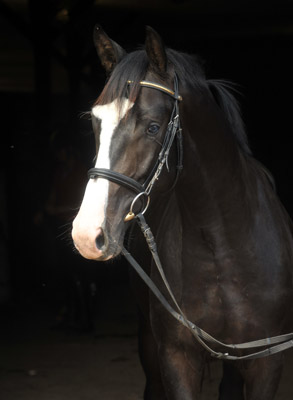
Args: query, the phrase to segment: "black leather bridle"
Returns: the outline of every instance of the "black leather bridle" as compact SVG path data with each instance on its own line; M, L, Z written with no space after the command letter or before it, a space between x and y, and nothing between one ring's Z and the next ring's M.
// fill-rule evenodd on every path
M178 92L178 79L176 73L174 76L174 91L162 85L147 81L141 81L140 86L158 90L171 96L174 100L174 104L163 142L162 147L157 160L151 172L145 182L141 184L135 180L123 174L109 169L99 168L91 168L88 172L88 176L90 179L94 179L98 177L103 178L122 186L137 194L132 203L129 212L125 218L125 221L129 221L135 217L133 210L135 202L140 198L143 200L148 199L143 204L142 214L145 212L149 204L151 191L155 183L158 179L165 164L169 171L168 160L170 150L176 136L177 139L177 158L176 177L171 189L175 186L182 168L183 156L182 135L180 126L179 111L179 103L182 99ZM128 81L129 86L134 82Z

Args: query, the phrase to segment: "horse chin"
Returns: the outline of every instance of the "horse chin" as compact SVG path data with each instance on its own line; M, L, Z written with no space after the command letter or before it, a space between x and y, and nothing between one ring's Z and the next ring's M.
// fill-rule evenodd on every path
M94 259L94 261L105 262L113 259L115 257L112 255L103 255L99 257Z
M87 249L80 249L74 242L74 246L81 256L89 260L104 262L107 261L112 260L117 257L121 252L123 247L119 247L119 249L115 249L113 252L113 248L108 250L98 251L90 251Z
M104 254L99 257L94 260L96 261L100 261L102 262L109 261L113 260L121 254L122 248L123 247L119 246L113 252L113 249L110 250L105 252Z

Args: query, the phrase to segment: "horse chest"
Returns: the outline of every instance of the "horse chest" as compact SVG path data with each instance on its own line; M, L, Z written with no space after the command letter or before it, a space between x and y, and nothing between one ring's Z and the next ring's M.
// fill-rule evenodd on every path
M205 274L201 273L194 268L186 274L182 268L178 268L176 272L166 270L166 274L172 291L181 308L189 320L200 326L203 326L210 331L217 333L221 332L225 324L225 296L223 296L223 288L220 275L213 273L212 275L208 271L212 268L207 266ZM178 323L161 305L154 297L150 297L150 303L151 317L154 328L164 335L168 332L172 332L176 336L179 330L183 332L187 330ZM173 307L172 301L167 292L157 271L152 271L152 278Z

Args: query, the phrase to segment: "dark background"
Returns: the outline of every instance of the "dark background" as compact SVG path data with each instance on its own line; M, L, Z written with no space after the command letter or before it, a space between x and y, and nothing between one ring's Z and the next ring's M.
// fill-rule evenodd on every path
M90 122L84 113L88 111L105 82L105 76L97 58L92 41L92 33L95 23L100 23L108 35L129 51L144 43L145 25L150 25L160 33L166 45L175 49L198 54L205 60L207 76L211 78L224 78L237 83L240 94L235 94L241 105L250 143L254 154L270 169L276 180L278 192L289 213L293 215L291 180L293 172L291 157L292 116L293 26L293 1L232 1L228 0L192 1L169 0L163 1L94 1L0 0L0 46L1 156L0 239L0 296L1 308L11 316L17 310L31 307L36 304L44 310L49 307L53 311L52 323L72 329L92 329L94 316L99 308L99 294L113 283L127 285L127 269L123 261L100 265L84 260L74 252L70 237L70 224L80 202L86 181L86 170L91 166L94 155L94 145Z

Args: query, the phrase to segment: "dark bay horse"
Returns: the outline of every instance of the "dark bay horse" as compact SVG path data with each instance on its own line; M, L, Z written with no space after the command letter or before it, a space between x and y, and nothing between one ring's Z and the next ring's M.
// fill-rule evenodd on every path
M188 319L224 343L242 343L292 332L293 315L292 246L291 223L274 190L268 173L251 154L236 101L223 82L207 80L197 58L165 48L159 35L148 27L145 48L128 54L116 43L110 39L100 27L95 27L94 39L98 54L109 78L105 87L92 109L92 115L97 151L95 168L88 183L80 210L74 221L72 235L76 247L85 258L102 261L118 256L122 251L126 232L135 222L130 219L147 206L147 199L151 198L145 217L155 236L159 254L168 282L179 305ZM141 310L140 351L142 364L146 374L145 399L191 400L199 398L204 363L211 356L194 338L190 331L171 316L138 278L133 276L134 289ZM220 386L220 399L272 400L275 396L281 374L283 352L267 357L224 362L222 380ZM141 233L134 230L129 250L148 273L166 298L171 300L152 259ZM159 172L162 149L167 149L170 142L170 150ZM238 357L247 354L247 350L236 350ZM167 142L166 136L173 136L181 139Z

